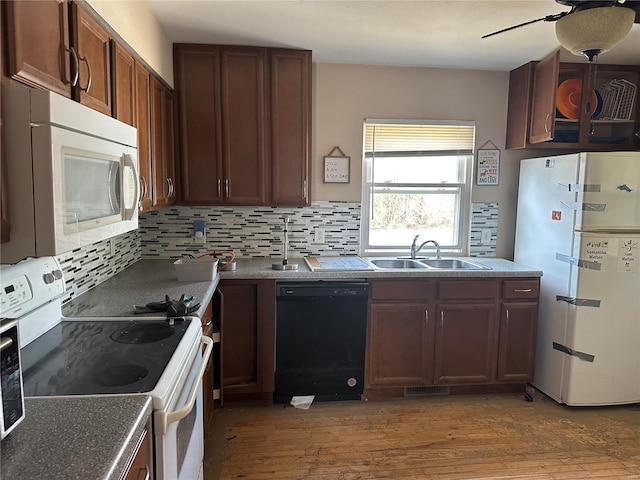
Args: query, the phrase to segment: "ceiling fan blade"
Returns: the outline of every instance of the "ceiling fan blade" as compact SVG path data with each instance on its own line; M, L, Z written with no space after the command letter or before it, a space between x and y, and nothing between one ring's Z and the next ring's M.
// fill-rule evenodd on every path
M572 12L563 12L556 14L550 15L526 22L496 31L485 35L481 37L482 39L486 38L502 33L525 26L534 23L541 21L548 21L546 22L556 21L564 16Z

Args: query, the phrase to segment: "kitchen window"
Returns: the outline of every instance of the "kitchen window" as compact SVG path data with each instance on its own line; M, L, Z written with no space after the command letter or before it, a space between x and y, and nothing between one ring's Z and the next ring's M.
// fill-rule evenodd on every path
M441 251L454 254L464 254L467 250L467 239L475 126L474 122L462 121L428 121L380 120L366 119L364 125L364 145L361 237L362 253L366 255L387 254L408 254L414 235L420 235L419 243L429 240L436 240L440 245ZM435 249L430 243L422 251L427 253Z

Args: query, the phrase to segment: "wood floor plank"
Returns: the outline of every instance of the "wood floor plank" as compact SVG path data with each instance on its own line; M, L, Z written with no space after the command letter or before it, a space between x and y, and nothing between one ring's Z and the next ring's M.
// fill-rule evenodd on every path
M314 403L308 411L281 405L262 407L235 406L218 409L214 412L205 460L205 480L368 480L372 479L455 480L640 480L640 405L616 407L574 408L559 405L541 394L535 394L533 402L524 402L520 395L503 395L418 397L379 401Z

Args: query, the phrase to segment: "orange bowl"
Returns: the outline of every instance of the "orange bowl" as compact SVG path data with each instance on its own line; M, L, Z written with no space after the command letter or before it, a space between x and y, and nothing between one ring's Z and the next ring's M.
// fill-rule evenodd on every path
M557 110L565 117L571 119L577 119L580 117L580 113L582 90L582 79L569 79L562 82L557 89L556 102ZM598 104L598 100L595 91L592 92L591 109L590 114L592 115L596 109Z

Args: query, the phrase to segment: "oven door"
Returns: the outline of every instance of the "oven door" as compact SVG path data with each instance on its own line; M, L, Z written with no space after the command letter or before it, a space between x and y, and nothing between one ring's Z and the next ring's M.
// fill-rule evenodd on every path
M154 428L156 448L156 480L191 480L202 479L202 465L204 454L203 409L202 378L213 347L213 341L208 337L202 336L201 341L206 347L202 355L201 342L192 350L188 369L181 376L187 378L177 384L181 387L176 390L165 410L154 412Z

